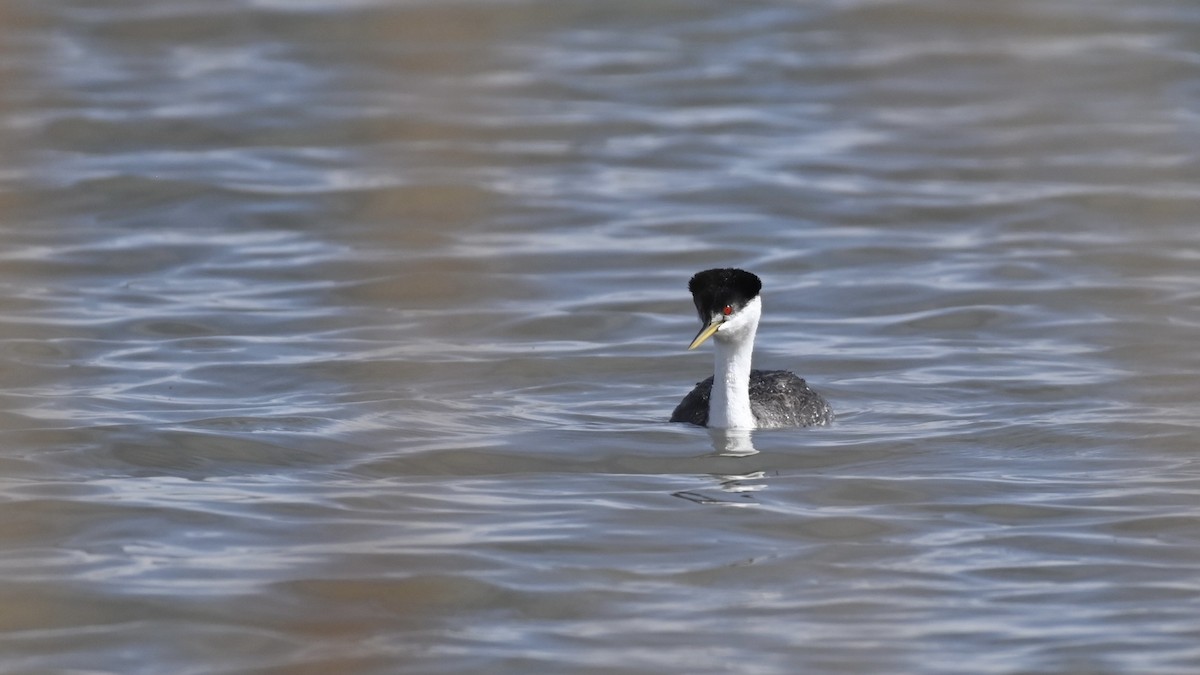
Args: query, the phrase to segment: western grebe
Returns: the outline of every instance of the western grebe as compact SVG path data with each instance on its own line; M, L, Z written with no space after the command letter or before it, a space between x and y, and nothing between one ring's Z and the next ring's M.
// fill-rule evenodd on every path
M761 314L761 280L755 275L739 268L701 270L690 279L688 286L703 326L687 349L693 350L712 336L715 350L715 374L697 385L677 406L671 416L671 422L684 422L715 428L772 428L826 424L832 419L832 412L825 400L796 375L787 371L751 370L751 360L754 340Z

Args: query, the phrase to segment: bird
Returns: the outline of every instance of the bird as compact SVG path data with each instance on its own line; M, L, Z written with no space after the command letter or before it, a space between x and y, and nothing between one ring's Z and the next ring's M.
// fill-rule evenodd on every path
M715 351L714 375L698 383L673 411L670 421L722 429L758 429L823 425L832 421L833 413L828 403L801 378L789 371L751 369L753 345L762 310L760 278L751 272L735 268L717 268L698 272L690 278L688 286L701 322L701 329L687 348L692 351L712 337Z

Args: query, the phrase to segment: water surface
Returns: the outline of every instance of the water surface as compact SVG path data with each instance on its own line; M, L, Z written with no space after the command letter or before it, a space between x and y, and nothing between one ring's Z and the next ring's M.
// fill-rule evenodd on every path
M164 1L12 3L0 9L0 358L6 383L0 396L0 671L16 673L666 673L1191 673L1200 668L1200 464L1195 455L1200 277L1197 54L1200 14L1190 2L612 2ZM733 265L755 270L766 283L756 365L799 371L838 411L833 427L727 436L665 422L677 400L712 369L710 353L684 351L697 326L685 282L699 268Z

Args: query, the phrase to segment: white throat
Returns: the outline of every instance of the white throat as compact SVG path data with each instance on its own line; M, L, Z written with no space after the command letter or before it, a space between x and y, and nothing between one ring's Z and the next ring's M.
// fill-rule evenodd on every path
M754 339L761 314L761 302L759 297L755 297L742 308L734 318L726 322L713 336L715 360L714 379L710 400L708 423L709 428L736 429L751 429L756 427L750 404L749 386Z

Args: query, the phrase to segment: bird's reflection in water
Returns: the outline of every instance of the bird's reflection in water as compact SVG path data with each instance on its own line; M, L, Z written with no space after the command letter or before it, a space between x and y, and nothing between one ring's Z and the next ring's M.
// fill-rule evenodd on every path
M758 454L753 442L751 429L708 429L716 457L745 457Z
M710 476L717 481L716 487L708 490L691 490L675 492L673 496L697 503L736 506L749 506L757 504L754 493L766 489L765 472L758 470L739 474L714 473ZM711 457L732 458L743 458L758 454L754 446L750 429L709 429L714 451Z

